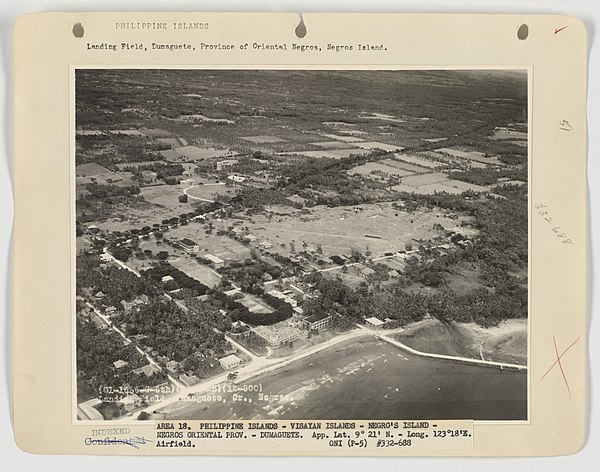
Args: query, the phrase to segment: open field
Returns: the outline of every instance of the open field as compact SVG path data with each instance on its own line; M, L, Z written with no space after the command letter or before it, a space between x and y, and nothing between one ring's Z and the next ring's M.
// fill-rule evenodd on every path
M215 287L222 279L212 270L206 266L185 254L181 256L169 259L169 263L176 268L182 271L191 277L199 281L209 287Z
M382 162L370 162L353 168L348 171L349 174L353 174L368 175L372 173L376 175L379 172L393 176L397 176L402 177L414 174L413 172L407 171L394 166L387 165Z
M395 156L398 160L417 166L424 167L430 169L434 169L441 166L446 165L442 162L440 162L427 158L423 156L418 156L399 153L396 153Z
M258 237L259 241L269 241L274 245L270 251L286 255L291 254L290 243L294 244L296 252L303 251L303 243L312 244L321 244L324 256L340 254L350 255L352 247L364 252L368 246L374 257L381 256L386 252L393 252L405 249L405 243L414 239L431 238L439 233L431 227L436 222L448 229L456 226L461 223L461 218L454 220L449 218L441 212L416 212L409 214L392 208L390 203L368 205L361 205L362 210L358 211L347 207L330 208L319 206L311 208L311 215L300 216L299 212L295 211L286 216L278 216L269 221L267 217L262 215L253 216L252 222L245 223L250 232ZM370 237L366 235L378 236L379 238Z
M439 173L431 173L419 175L415 175L402 178L401 183L412 187L420 187L431 184L440 183L449 179L446 173L437 172Z
M236 187L228 186L221 184L205 184L201 185L196 185L192 187L189 187L186 191L189 197L194 197L209 200L214 200L216 196L221 195L232 195L236 193Z
M379 149L390 152L399 151L404 149L400 146L378 142L357 142L355 145L365 149L372 150Z
M526 132L519 131L507 128L496 128L493 135L489 138L497 140L523 140L525 141L529 138Z
M189 211L190 207L189 203L181 203L178 199L183 193L181 188L177 186L167 185L159 185L157 186L143 187L140 189L140 193L147 202L169 209L178 214L184 211Z
M347 143L355 143L363 141L363 139L351 136L338 135L334 134L330 134L324 133L323 136L340 141Z
M384 165L411 172L412 173L422 173L431 171L428 168L408 163L404 162L400 160L392 159L385 159L378 162Z
M497 157L485 157L483 153L474 151L464 151L456 149L448 148L440 148L435 150L436 152L449 154L449 155L485 164L503 164Z
M264 135L262 136L252 136L240 137L239 139L245 140L251 142L255 144L274 143L281 143L286 141L287 140L280 138L282 137L274 136L268 136Z
M164 236L174 240L181 240L185 238L189 238L199 244L200 248L198 255L202 256L203 254L208 253L212 254L226 261L234 260L239 261L250 257L250 249L239 242L226 236L221 236L214 234L205 234L205 225L198 223L190 223L190 224L173 228L168 231Z
M271 402L258 399L258 394L247 394L248 402L233 402L230 394L224 394L224 401L195 403L180 401L168 414L168 419L218 419L222 420L241 419L343 419L353 420L370 419L451 419L470 418L482 420L527 418L527 373L523 372L463 364L411 355L387 343L367 336L338 344L335 349L321 352L264 375L253 378L250 383L263 385L262 392L267 395L280 395L279 399Z
M324 149L346 149L351 148L354 146L350 146L348 142L332 141L329 141L325 142L319 142L309 143L312 145L317 146Z

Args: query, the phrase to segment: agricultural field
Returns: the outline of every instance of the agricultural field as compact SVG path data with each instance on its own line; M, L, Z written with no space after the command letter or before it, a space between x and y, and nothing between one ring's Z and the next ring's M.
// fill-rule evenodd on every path
M244 137L240 137L240 139L256 144L275 143L279 143L286 142L286 140L281 138L277 136L248 136Z
M352 175L355 174L369 176L367 175L374 174L377 178L379 173L388 174L386 175L402 177L406 176L413 175L413 172L409 171L393 166L384 164L381 160L380 162L370 162L366 164L352 168L347 172Z
M400 153L395 153L395 158L401 161L417 166L424 167L430 169L434 169L441 166L445 165L444 163L437 161L418 156L409 155Z
M401 151L403 148L399 146L380 142L357 142L355 145L368 150L372 150L379 149L390 152Z
M484 164L496 164L498 165L503 163L496 157L485 157L483 153L474 151L465 151L456 149L448 148L441 148L434 150L439 153L444 153L448 154L452 156L477 162Z
M421 187L425 185L433 184L442 182L448 180L447 174L439 172L435 173L432 173L417 175L410 176L402 178L401 183L412 187Z

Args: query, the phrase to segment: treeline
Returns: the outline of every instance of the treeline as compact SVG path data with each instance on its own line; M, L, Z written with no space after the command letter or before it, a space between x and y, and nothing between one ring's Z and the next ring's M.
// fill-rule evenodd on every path
M503 178L507 178L511 180L518 180L527 182L527 170L523 169L501 168L488 167L484 168L470 168L469 170L461 172L452 172L448 174L450 179L458 180L477 185L485 186L497 183L498 179Z

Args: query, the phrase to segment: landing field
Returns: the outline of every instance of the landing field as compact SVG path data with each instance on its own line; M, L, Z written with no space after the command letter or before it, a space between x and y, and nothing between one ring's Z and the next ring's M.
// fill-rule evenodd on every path
M280 253L287 256L291 254L290 243L294 244L296 252L303 251L303 243L321 245L324 256L340 254L350 255L352 247L365 253L367 246L374 257L382 256L387 252L394 252L405 249L405 244L413 239L428 239L442 234L431 227L437 222L447 229L460 225L461 219L452 220L441 211L419 212L409 213L396 210L388 203L368 205L361 205L362 210L356 211L350 207L331 208L319 206L310 209L310 215L302 215L297 211L285 216L278 216L270 219L263 215L257 215L247 224L249 232L257 236L259 241L268 241L274 246L268 251Z

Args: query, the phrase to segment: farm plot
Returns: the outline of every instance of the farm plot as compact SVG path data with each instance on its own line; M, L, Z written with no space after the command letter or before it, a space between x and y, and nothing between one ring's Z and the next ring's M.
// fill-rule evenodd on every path
M379 142L357 142L356 145L364 149L372 150L379 149L390 152L402 150L403 148L397 145L388 144Z
M485 164L503 164L497 157L484 157L484 153L473 151L465 151L449 148L439 148L434 151L439 152L446 153L452 156L461 158Z
M348 143L354 143L363 141L363 139L352 136L347 136L332 134L323 134L323 136L336 140L341 141Z
M426 174L409 176L403 178L401 183L413 187L421 187L427 185L438 183L448 180L448 176L444 173L439 172L437 173L430 173Z
M119 134L133 136L144 136L144 134L138 130L134 129L124 129L120 130L110 130L109 132L112 134Z
M345 142L335 141L329 141L327 142L321 142L309 143L312 145L317 146L324 149L346 149L350 148L349 144Z
M393 190L397 192L403 192L419 194L428 194L428 192L417 187L412 187L408 185L400 184L393 186L392 189Z
M476 192L489 192L491 187L481 186L478 185L456 180L449 180L442 183L445 186L452 187L464 191L470 190Z
M152 138L159 138L172 137L173 133L163 129L149 129L143 128L138 131L145 136Z
M433 194L437 192L445 192L451 194L462 194L463 190L456 188L444 185L440 183L433 183L431 184L423 185L419 186L419 190L420 190L428 194Z
M395 154L396 159L398 159L404 162L418 166L424 167L430 169L434 169L441 166L445 165L444 163L422 157L415 156L411 155L401 154Z
M270 136L264 135L262 136L254 136L240 137L240 139L251 142L255 144L275 143L279 143L286 142L286 140L281 138L277 136Z
M414 174L409 171L401 169L400 168L384 164L383 162L370 162L353 168L348 171L349 174L353 174L368 175L373 173L377 174L380 173L387 174L390 176L397 176L402 177Z

